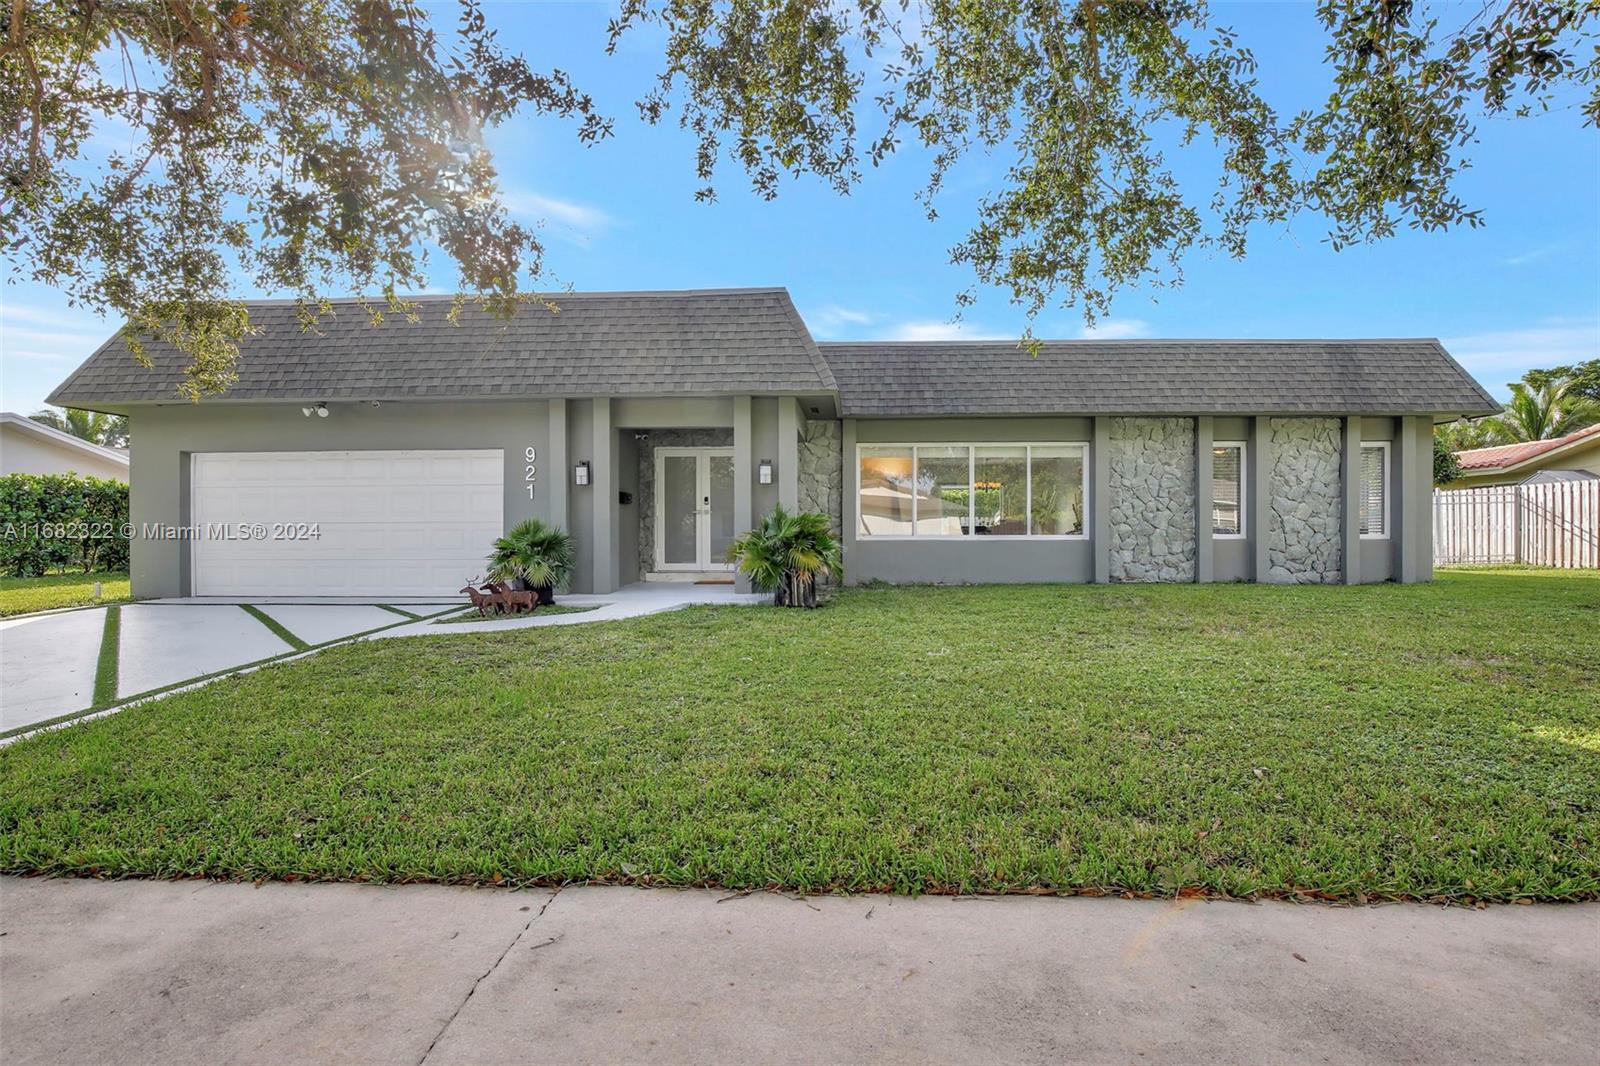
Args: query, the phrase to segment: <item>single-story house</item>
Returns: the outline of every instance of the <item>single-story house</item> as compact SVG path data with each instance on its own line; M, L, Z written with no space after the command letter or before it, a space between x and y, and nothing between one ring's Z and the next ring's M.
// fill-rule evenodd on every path
M12 412L0 412L0 474L77 474L125 482L129 480L130 461L128 451L101 446Z
M602 593L641 579L727 580L726 545L776 505L826 512L840 527L848 581L941 582L1253 581L1351 583L1431 577L1431 436L1434 424L1499 408L1435 340L1048 341L1034 354L1011 343L815 343L784 288L559 294L557 313L532 305L504 321L470 309L452 326L442 301L423 299L420 323L392 320L375 329L355 305L340 303L315 332L301 331L292 302L258 302L235 386L196 405L177 395L184 357L152 345L153 371L139 366L113 337L55 391L50 402L128 415L139 443L131 503L135 595L427 595L453 592L482 571L491 540L530 515L569 529L578 547L574 591Z
M1600 480L1600 423L1557 438L1459 451L1455 453L1462 467L1462 476L1444 487L1451 489L1556 481L1577 481Z

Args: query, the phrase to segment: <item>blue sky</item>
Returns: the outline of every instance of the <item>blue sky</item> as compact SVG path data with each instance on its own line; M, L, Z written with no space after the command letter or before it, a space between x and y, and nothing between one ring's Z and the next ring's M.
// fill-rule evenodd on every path
M537 65L565 68L617 123L617 136L595 147L578 146L570 124L526 118L491 132L509 205L528 219L543 219L550 271L559 282L583 289L787 285L818 339L899 339L1018 335L1026 318L999 290L980 290L978 303L954 326L955 295L971 283L968 268L950 265L947 252L972 222L974 203L1004 169L1005 157L972 159L958 170L939 201L941 219L930 224L913 196L926 177L927 158L913 150L891 158L846 199L811 178L788 180L776 202L761 201L735 167L723 166L716 204L695 203L694 142L669 122L653 128L639 120L632 102L650 88L660 40L647 32L628 38L616 56L603 55L609 5L488 3L506 45L524 50ZM1194 337L1436 336L1497 395L1527 368L1600 356L1600 137L1570 109L1528 120L1485 119L1459 194L1486 215L1486 227L1435 234L1405 232L1383 243L1333 252L1317 219L1302 217L1288 231L1262 229L1244 261L1202 256L1189 259L1182 288L1124 292L1098 330L1105 336ZM0 407L29 413L114 328L44 287L19 283L0 288ZM1265 93L1282 115L1316 103L1329 89L1321 33L1309 4L1215 4L1214 17L1255 49ZM1085 333L1080 312L1054 308L1035 324L1038 336L1075 337ZM433 287L453 290L454 272L436 260ZM1191 194L1203 199L1212 173L1197 164Z

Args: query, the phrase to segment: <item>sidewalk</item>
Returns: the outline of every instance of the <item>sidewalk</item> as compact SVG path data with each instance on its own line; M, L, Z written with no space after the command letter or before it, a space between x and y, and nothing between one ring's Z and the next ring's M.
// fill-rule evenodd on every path
M810 898L619 888L519 892L441 888L1 879L0 884L0 1057L10 1066L42 1062L615 1062L1191 1062L1213 1057L1231 1061L1591 1064L1600 1041L1600 905L1445 909L1416 905L1363 908L1091 899Z

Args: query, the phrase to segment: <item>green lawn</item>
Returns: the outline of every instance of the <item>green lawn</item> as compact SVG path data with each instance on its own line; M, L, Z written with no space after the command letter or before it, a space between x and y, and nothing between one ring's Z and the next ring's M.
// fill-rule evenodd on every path
M59 574L36 578L0 577L0 617L22 614L58 608L92 604L125 602L131 597L129 575L122 572L98 572ZM102 583L102 597L97 601L93 593L96 582Z
M850 590L818 612L706 607L622 622L361 642L0 749L0 868L123 875L539 882L586 880L812 889L1121 891L1575 900L1600 893L1600 575L1477 572L1410 587L1117 586Z

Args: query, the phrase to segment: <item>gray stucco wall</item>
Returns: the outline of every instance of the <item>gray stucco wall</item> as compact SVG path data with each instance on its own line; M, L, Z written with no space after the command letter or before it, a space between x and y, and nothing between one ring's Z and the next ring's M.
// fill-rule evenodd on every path
M131 456L130 513L133 524L189 522L188 477L189 456L198 452L284 452L321 450L456 449L501 449L506 457L504 515L508 526L529 517L553 520L546 511L549 494L538 490L542 480L562 474L540 462L533 501L528 499L524 477L524 448L534 446L542 457L547 451L548 406L542 402L461 404L387 403L375 408L365 404L331 403L328 418L304 418L299 405L202 403L136 408L130 418L130 432L139 435ZM188 543L174 540L148 540L136 537L131 544L131 578L135 597L188 595Z
M1195 429L1193 418L1111 418L1109 433L1109 483L1110 573L1112 581L1194 581L1196 556Z
M1270 420L1272 467L1268 513L1268 580L1277 583L1339 583L1342 579L1342 529L1341 422L1333 418L1274 418Z

